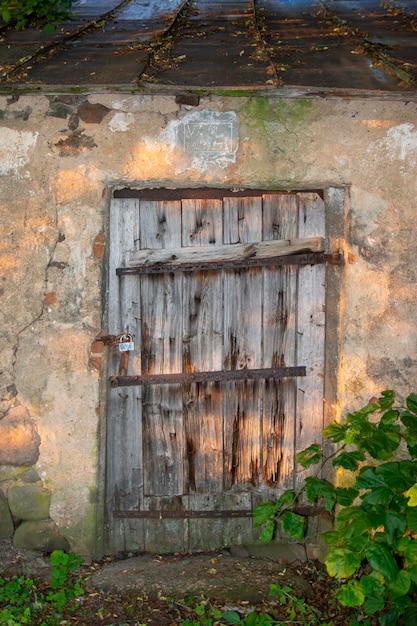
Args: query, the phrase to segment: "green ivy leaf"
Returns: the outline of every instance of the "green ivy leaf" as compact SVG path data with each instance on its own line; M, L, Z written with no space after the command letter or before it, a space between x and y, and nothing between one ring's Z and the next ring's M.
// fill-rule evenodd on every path
M361 576L360 581L362 590L366 596L377 595L383 596L385 588L384 581L384 577L376 572L371 572L373 573Z
M305 533L305 518L302 516L292 512L286 511L282 516L281 521L283 530L289 534L292 538L299 539L303 538Z
M363 504L373 506L378 505L387 506L391 501L394 495L392 491L386 487L377 487L372 490L361 496L362 502Z
M332 548L329 552L325 559L325 562L328 573L332 576L339 579L348 578L354 574L361 564L361 557L355 552L346 548Z
M259 623L259 616L257 612L253 611L245 616L244 621L245 626L260 626ZM264 624L267 624L266 620Z
M397 420L399 416L399 412L395 409L392 409L387 411L382 415L380 420L381 424L387 425L391 425L392 424Z
M379 574L374 572L369 575L365 575L360 578L360 585L365 596L364 609L367 615L372 615L383 608L385 604L384 596L385 592L384 578Z
M5 23L9 22L11 18L11 16L10 12L8 8L4 8L2 11L2 18Z
M358 536L354 535L344 538L344 546L353 550L357 553L363 553L371 541L368 534L362 534Z
M376 468L367 466L360 470L359 474L356 480L355 487L362 489L374 489L378 487L384 487L385 483L384 478L376 473Z
M412 431L413 431L417 430L417 417L415 414L411 413L408 411L403 411L400 415L400 419L403 424Z
M310 466L318 463L322 458L322 452L320 446L317 444L313 444L301 452L297 453L296 457L296 461L302 465L302 467L306 468Z
M398 543L397 549L400 554L403 554L406 568L417 566L417 541L408 536L407 536L400 539Z
M226 611L222 613L222 618L227 622L230 624L236 624L241 623L241 620L239 614L235 611Z
M404 495L408 498L408 503L407 503L409 507L416 507L417 505L417 483L415 483L415 484L406 491L405 491Z
M379 617L379 625L382 626L398 626L399 618L399 614L398 610L395 608L390 611Z
M277 501L275 506L276 510L285 505L291 506L295 503L297 496L296 492L293 490L285 490L280 496Z
M364 417L381 409L381 405L379 401L377 402L371 402L366 405L359 410L355 412L355 415L360 417Z
M391 582L397 578L398 574L398 566L395 559L387 546L383 544L372 543L366 550L366 557L373 569L382 574L388 582Z
M411 578L409 573L405 570L401 570L398 575L393 581L388 584L388 586L394 597L405 596L408 592L410 588L411 584Z
M374 615L378 611L383 609L385 605L385 601L383 597L374 595L369 595L371 596L367 596L364 602L363 607L367 615Z
M411 393L406 399L406 405L408 409L408 410L417 415L417 394L415 393Z
M410 463L406 461L400 462L387 462L377 466L375 471L377 475L383 477L386 485L393 489L403 492L408 487L412 485L415 481L415 473L410 466Z
M383 522L389 543L392 547L395 542L397 537L403 535L406 530L407 526L406 519L405 521L404 516L392 511L387 511L385 515L385 520Z
M272 539L274 534L275 526L273 521L269 520L261 530L260 535L259 533L259 538L262 543L269 543Z
M357 451L350 452L343 452L338 455L332 462L334 467L342 467L350 471L356 471L358 466L359 462L364 460L366 456L362 453Z
M336 499L335 492L335 488L328 482L324 480L311 477L307 477L305 483L306 494L309 502L314 503L318 499L324 499L325 507L328 512L332 511Z
M404 617L404 626L415 626L417 623L417 604L413 603L405 608Z
M341 536L347 538L359 536L364 533L368 533L368 531L372 526L370 518L367 512L358 506L359 507L346 507L340 511L337 517L337 526Z
M362 606L365 599L365 596L358 581L356 580L351 580L344 584L339 588L335 594L338 601L344 606L351 607L358 606Z
M416 534L417 532L417 507L412 507L414 508L407 508L406 513L406 520L407 526L411 533Z
M276 506L271 502L267 501L259 504L254 508L253 513L253 521L254 527L257 527L274 517L276 510Z
M340 540L340 536L338 532L334 530L321 533L320 537L324 542L330 545L335 545L339 544Z
M381 394L380 399L379 397L378 402L382 410L386 410L392 407L393 404L395 400L395 392L392 390L384 390Z
M336 488L335 490L336 502L343 506L350 506L354 502L360 491L352 487L350 488Z
M54 33L56 29L55 25L53 23L49 23L44 26L44 32L49 35Z
M327 439L331 439L333 442L337 443L343 441L345 437L346 431L346 426L334 421L322 431L323 438Z
M411 458L415 459L416 457L417 459L417 438L416 436L416 441L411 443L412 442L408 442L407 444L407 448Z
M357 444L360 451L367 452L369 453L371 457L377 460L386 460L392 457L393 452L397 449L400 442L400 433L396 430L385 430L381 428L374 428L372 433L368 436L360 439Z

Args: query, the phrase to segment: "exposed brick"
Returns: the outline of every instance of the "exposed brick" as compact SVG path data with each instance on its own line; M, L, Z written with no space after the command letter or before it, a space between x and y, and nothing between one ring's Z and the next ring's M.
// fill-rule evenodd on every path
M96 237L94 241L93 248L93 256L100 259L103 258L105 246L105 241L103 233L99 233Z
M100 371L102 367L102 363L104 348L104 343L100 339L96 339L93 343L91 347L90 354L90 362L91 366Z
M55 292L49 292L45 293L45 305L49 306L57 303L58 301L58 299Z
M12 408L8 411L0 422L0 465L7 465L26 466L33 465L37 461L39 454L40 438L37 432L35 424L27 410L21 405Z
M77 112L81 120L85 123L96 124L100 124L106 115L109 113L110 109L105 106L98 103L92 104L88 102L84 102L78 106Z

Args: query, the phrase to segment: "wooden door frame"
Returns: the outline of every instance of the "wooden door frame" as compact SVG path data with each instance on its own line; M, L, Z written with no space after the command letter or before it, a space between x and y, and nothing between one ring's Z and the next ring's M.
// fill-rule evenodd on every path
M342 326L341 294L343 290L343 267L336 265L326 265L326 323L323 427L337 417L337 402L339 397L340 341ZM348 187L330 186L319 192L324 201L325 211L326 246L329 251L343 253L345 246L349 192ZM107 552L112 550L109 533L109 523L106 498L107 488L106 468L107 448L106 440L108 407L107 402L107 392L109 373L105 360L101 378L101 405L104 409L99 435L99 500L102 504L97 516L98 536L103 537L101 551ZM118 189L110 186L108 196L109 216L111 200L117 197L132 198L149 191L146 187L140 188ZM206 196L212 198L214 193L224 194L228 189L214 189L205 187L189 190L198 199ZM153 191L158 199L165 197L170 199L177 194L183 198L184 189L175 189L155 188ZM109 300L107 290L108 278L107 271L104 278L106 286L106 305L104 313L104 328L108 323L108 308ZM242 190L242 195L258 195L262 193L262 189L249 188ZM290 193L301 193L311 191L311 189L296 189ZM283 193L282 190L268 189L268 193ZM109 242L109 220L108 218L107 233ZM106 268L108 272L108 256Z

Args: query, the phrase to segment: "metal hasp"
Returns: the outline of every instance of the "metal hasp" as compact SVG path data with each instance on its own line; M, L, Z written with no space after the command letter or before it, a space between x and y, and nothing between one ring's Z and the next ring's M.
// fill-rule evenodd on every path
M183 383L187 384L205 382L219 382L247 380L264 379L306 376L306 370L305 366L290 367L232 370L202 372L182 373L146 375L118 376L110 377L110 387L166 384Z
M254 257L254 258L235 259L228 261L210 261L187 263L176 265L168 262L151 265L143 265L130 267L116 268L116 275L152 274L178 272L206 271L236 269L247 269L255 267L272 266L299 265L301 266L328 263L332 265L342 265L342 254L338 253L305 253L263 258Z

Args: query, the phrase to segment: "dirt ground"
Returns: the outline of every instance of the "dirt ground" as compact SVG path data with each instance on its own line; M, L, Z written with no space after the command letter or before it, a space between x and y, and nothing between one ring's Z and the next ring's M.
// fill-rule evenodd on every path
M224 611L232 610L243 616L254 609L261 614L268 613L275 619L287 619L285 623L320 624L331 623L335 626L348 624L347 614L330 603L335 582L328 578L322 565L318 562L294 561L290 564L271 559L250 557L242 551L240 556L233 555L233 550L224 550L215 553L156 555L145 554L121 555L81 566L76 575L82 577L85 593L76 600L76 608L62 616L68 620L60 623L90 626L101 624L109 626L180 625L187 619L194 625L206 623L193 613L196 604L202 603ZM31 554L14 549L9 541L0 543L0 576L6 579L16 574L23 574L34 579L40 591L47 588L49 577L49 559L47 555ZM291 587L293 595L305 600L313 607L320 621L288 621L287 606L280 604L276 597L269 596L271 583Z

